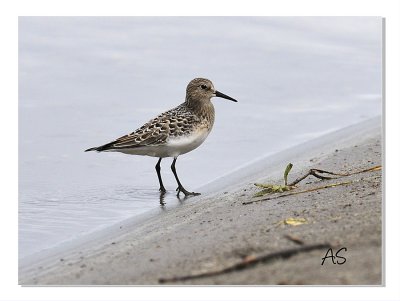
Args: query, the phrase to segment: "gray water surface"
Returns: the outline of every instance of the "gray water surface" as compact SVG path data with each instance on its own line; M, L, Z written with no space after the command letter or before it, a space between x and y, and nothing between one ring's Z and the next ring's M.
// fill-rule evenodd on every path
M115 153L83 153L86 148L103 144L134 130L158 114L183 102L187 83L196 76L210 78L218 90L237 99L238 104L219 98L212 99L216 109L216 120L213 131L202 146L178 159L177 171L187 190L194 190L253 160L372 117L381 115L382 101L382 52L382 19L377 17L301 17L248 17L189 18L179 17L19 17L19 254L21 258L155 208L161 210L155 166L157 158L124 155ZM162 161L162 174L168 192L164 207L182 205L175 196L176 183L170 170L171 158Z

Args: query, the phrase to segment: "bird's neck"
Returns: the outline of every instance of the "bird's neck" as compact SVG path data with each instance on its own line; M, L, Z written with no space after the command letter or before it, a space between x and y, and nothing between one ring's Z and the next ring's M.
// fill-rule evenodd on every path
M211 101L207 100L201 101L194 101L190 98L186 98L185 103L187 107L191 110L198 116L203 119L207 119L213 123L214 121L215 112L214 107Z

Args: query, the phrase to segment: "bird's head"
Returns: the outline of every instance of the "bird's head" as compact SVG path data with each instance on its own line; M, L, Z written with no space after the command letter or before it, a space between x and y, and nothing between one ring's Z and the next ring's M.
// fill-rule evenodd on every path
M209 103L212 97L219 97L227 99L236 102L238 101L220 92L215 89L213 84L210 80L203 78L194 78L188 85L186 91L186 101L193 103Z

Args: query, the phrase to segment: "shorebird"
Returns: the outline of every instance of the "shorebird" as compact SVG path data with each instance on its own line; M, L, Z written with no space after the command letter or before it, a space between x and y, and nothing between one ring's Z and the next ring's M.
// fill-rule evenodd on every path
M168 157L174 157L171 168L177 182L178 186L176 190L178 197L181 191L185 196L194 195L198 195L201 193L190 192L185 189L181 183L178 177L175 166L178 156L194 150L204 142L213 127L215 116L215 112L214 107L211 101L211 97L221 97L236 102L237 100L216 90L213 84L210 80L203 78L194 78L188 85L186 89L186 97L184 102L178 106L159 115L142 126L133 132L101 146L90 148L84 151L111 152L119 152L132 155L142 155L156 157L160 158L155 166L160 186L159 190L161 194L165 194L166 190L163 184L160 172L161 168L160 164L162 159Z

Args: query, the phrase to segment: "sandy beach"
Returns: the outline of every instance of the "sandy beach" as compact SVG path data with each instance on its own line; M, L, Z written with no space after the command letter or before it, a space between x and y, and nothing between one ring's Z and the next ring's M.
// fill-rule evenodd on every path
M262 158L228 175L201 188L202 196L182 199L179 206L167 209L160 214L149 214L138 220L128 220L71 247L40 254L19 264L19 284L24 285L382 285L382 221L383 217L382 196L382 169L369 169L382 165L382 131L380 118L375 118L308 142L272 156ZM283 184L283 172L289 162L294 165L289 175L289 182L305 174L311 169L320 169L331 172L352 175L323 180L311 176L300 182L293 190L257 197L253 196L261 190L253 183Z

